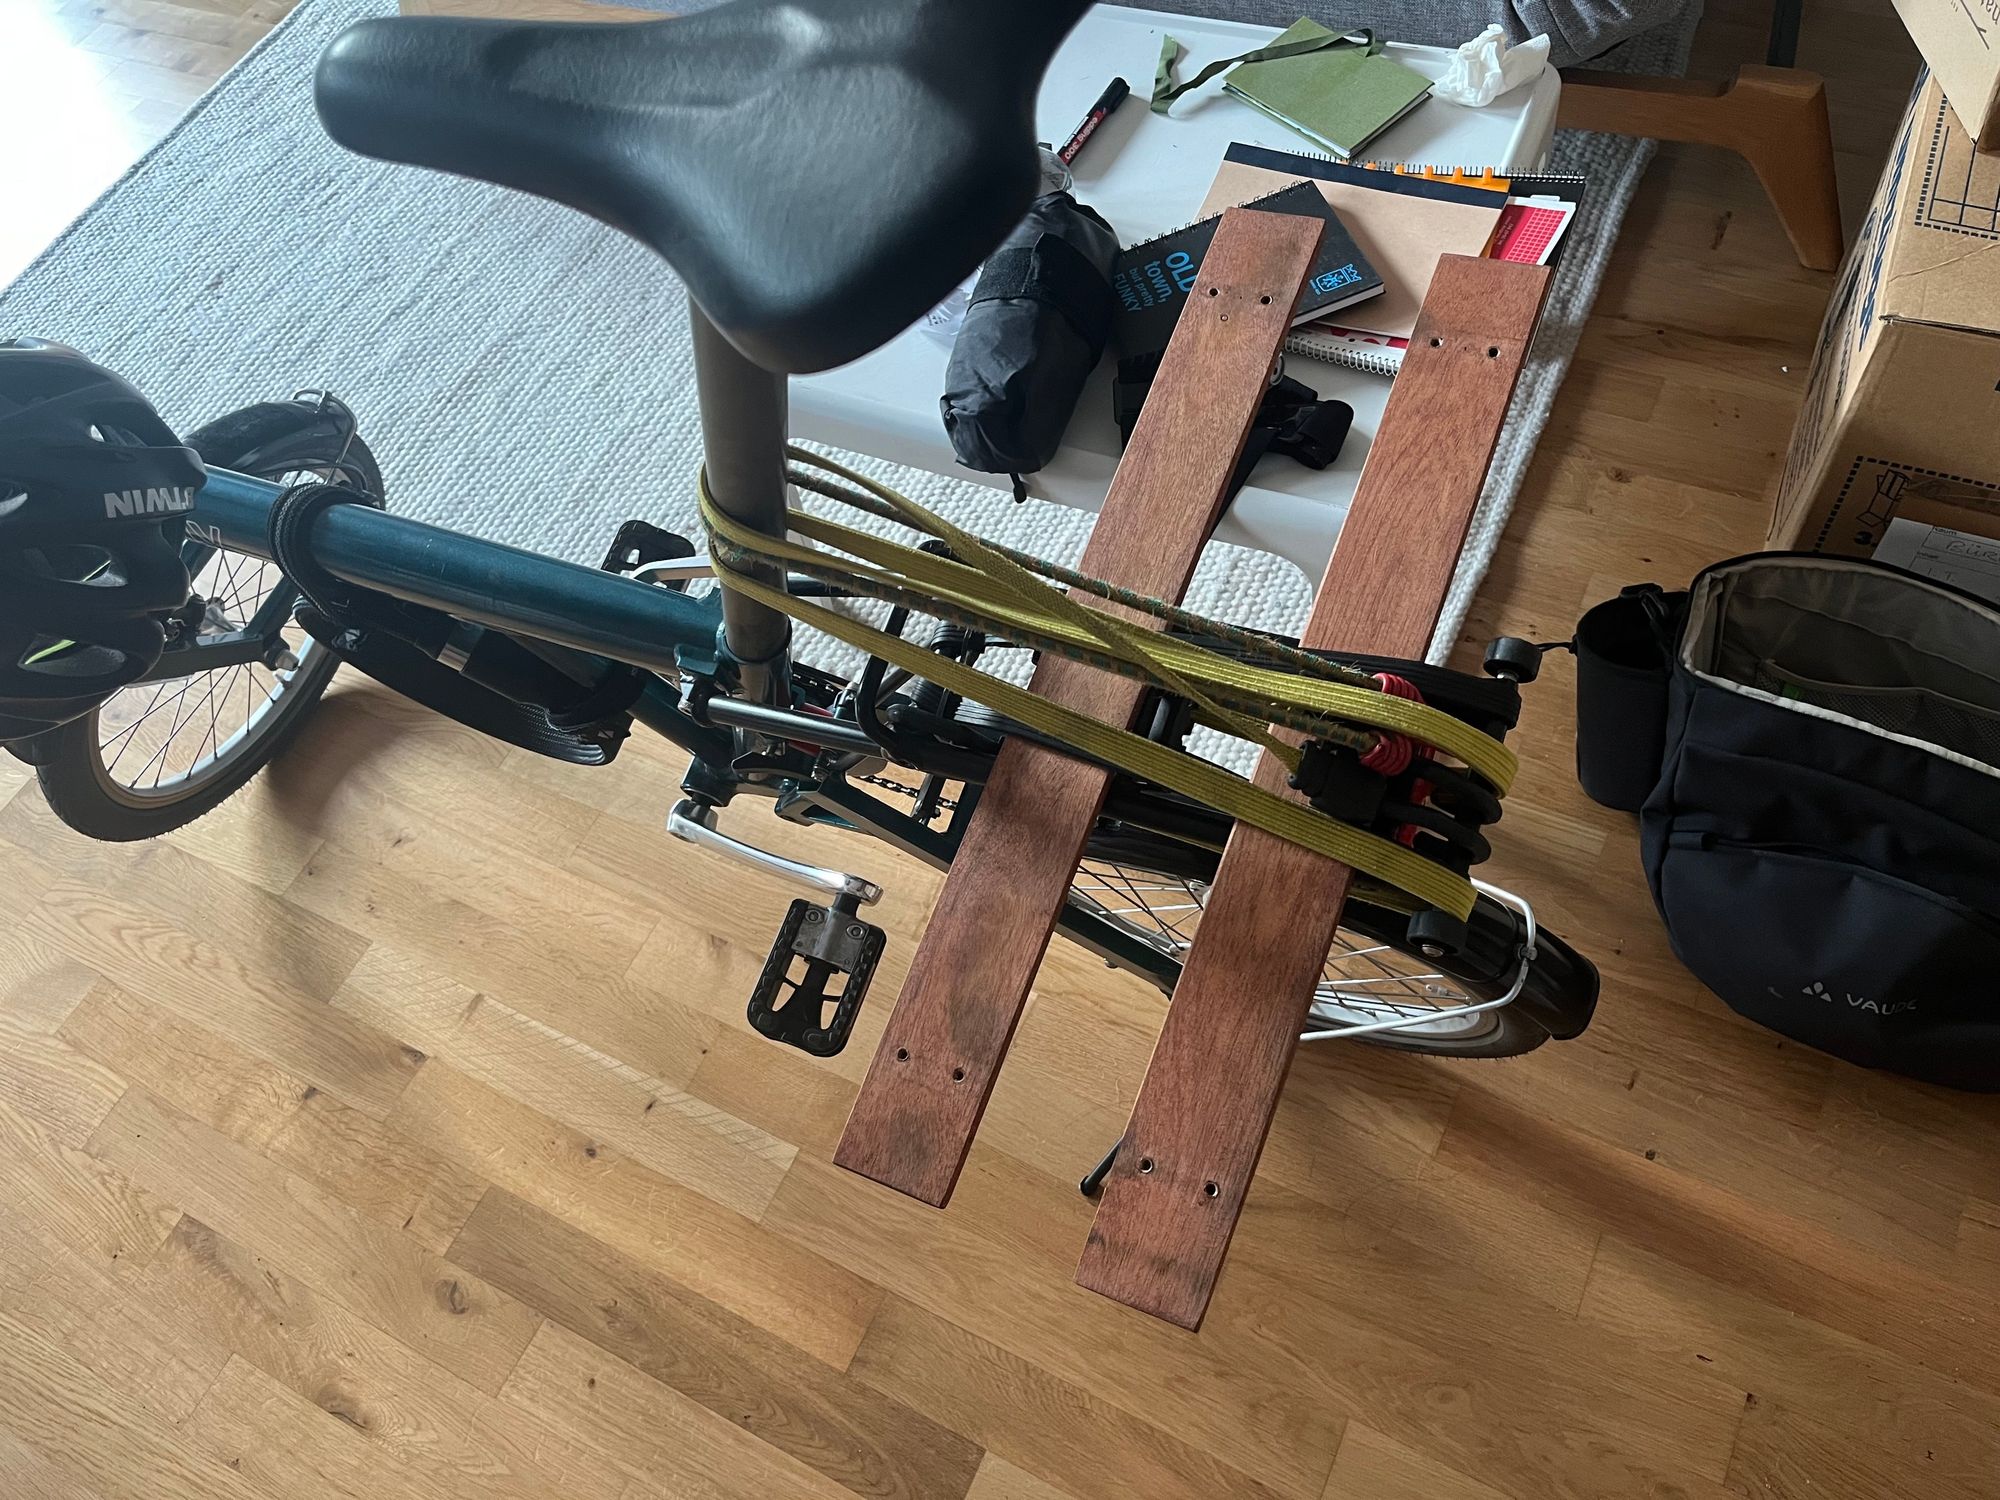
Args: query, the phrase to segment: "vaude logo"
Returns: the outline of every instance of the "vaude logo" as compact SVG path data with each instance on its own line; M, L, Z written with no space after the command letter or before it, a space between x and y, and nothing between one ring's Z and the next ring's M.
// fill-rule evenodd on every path
M1800 993L1809 998L1821 1000L1829 1004L1845 1003L1848 1007L1869 1013L1888 1016L1914 1010L1917 1004L1915 1000L1879 1002L1849 993L1837 995L1822 982L1815 981L1801 988ZM1783 995L1773 986L1768 991L1773 998L1782 999Z
M196 490L191 487L159 487L104 493L105 515L110 519L125 517L186 512L193 508Z

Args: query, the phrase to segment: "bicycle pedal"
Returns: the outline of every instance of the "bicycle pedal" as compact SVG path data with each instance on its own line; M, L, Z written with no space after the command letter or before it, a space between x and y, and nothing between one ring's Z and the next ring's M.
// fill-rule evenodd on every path
M748 1004L747 1017L752 1027L765 1037L821 1057L835 1056L846 1045L885 943L883 930L836 906L819 906L800 898L790 905Z

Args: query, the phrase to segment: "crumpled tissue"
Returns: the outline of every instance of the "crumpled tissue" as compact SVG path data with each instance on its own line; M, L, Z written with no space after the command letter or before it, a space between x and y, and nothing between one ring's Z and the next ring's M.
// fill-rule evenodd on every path
M1473 39L1457 48L1448 62L1443 76L1433 87L1432 96L1475 108L1489 104L1498 96L1538 77L1548 64L1551 42L1545 33L1517 46L1509 46L1503 27L1494 23Z

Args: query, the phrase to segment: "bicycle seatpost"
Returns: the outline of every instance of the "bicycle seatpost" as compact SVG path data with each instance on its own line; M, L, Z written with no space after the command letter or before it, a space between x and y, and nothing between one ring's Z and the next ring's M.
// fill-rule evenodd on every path
M788 430L787 377L760 368L729 343L698 307L691 306L694 355L709 484L717 507L728 516L767 535L782 537L786 530L787 492L784 449ZM789 695L788 651L791 635L790 617L724 586L722 604L725 642L741 673L743 696L754 701L785 703ZM784 571L760 563L746 570L773 588L785 588Z

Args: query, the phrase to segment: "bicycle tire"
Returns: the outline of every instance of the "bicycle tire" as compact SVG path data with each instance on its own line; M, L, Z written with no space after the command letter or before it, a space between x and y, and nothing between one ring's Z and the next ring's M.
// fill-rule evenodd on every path
M1357 1033L1354 1042L1393 1050L1464 1059L1495 1059L1523 1055L1554 1037L1573 1038L1588 1026L1598 996L1596 969L1555 933L1538 929L1535 955L1514 1002L1465 1018L1463 1029L1426 1031L1421 1022L1410 1028ZM1343 952L1343 933L1362 939L1360 945L1345 943L1346 952L1389 950L1410 963L1419 974L1442 972L1470 1000L1491 1001L1511 988L1524 927L1517 913L1492 897L1482 893L1468 924L1468 943L1459 955L1441 959L1423 955L1407 937L1407 917L1390 909L1350 898L1330 958ZM1191 901L1213 878L1217 862L1215 852L1144 832L1100 826L1088 843L1072 899L1091 881L1093 864L1187 884ZM1155 946L1184 948L1191 938L1185 916L1161 925ZM1126 930L1144 941L1155 941L1142 931L1146 918L1127 918ZM1140 882L1128 880L1126 900L1145 904ZM1169 977L1177 977L1178 962L1169 954ZM1083 900L1098 901L1085 890Z
M294 740L340 665L331 651L309 644L281 693L267 694L264 709L247 712L242 741L224 761L219 750L212 774L192 776L166 793L143 794L117 780L105 760L100 717L119 697L58 730L36 772L50 810L74 831L100 841L121 842L157 837L197 820L235 793ZM227 414L188 435L186 440L209 465L272 480L314 471L380 496L383 490L379 466L366 444L312 401L263 402ZM271 590L290 587L289 579L266 563ZM186 679L191 683L232 669L225 668Z

